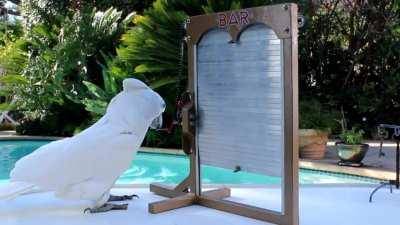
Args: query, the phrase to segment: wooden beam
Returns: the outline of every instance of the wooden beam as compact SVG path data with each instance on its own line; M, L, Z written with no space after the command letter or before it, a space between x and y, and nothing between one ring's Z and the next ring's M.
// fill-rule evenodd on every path
M213 190L203 192L202 195L206 196L208 198L218 199L222 199L227 198L231 196L231 192L230 188L229 188L223 187L225 188L221 188Z
M243 216L259 220L270 222L276 224L284 224L284 219L285 219L283 215L273 211L253 206L251 206L235 202L223 200L215 199L205 196L201 196L197 198L197 203L203 206L223 211Z
M285 149L284 160L285 167L284 172L283 207L284 205L283 211L286 216L284 225L299 225L299 200L298 167L298 136L299 138L298 129L298 78L298 48L297 37L298 33L297 22L297 5L292 4L290 8L291 22L290 28L291 38L283 39L283 48L284 81L284 116L285 120L284 125L284 145Z
M190 184L192 180L190 176L186 177L178 186L176 186L174 190L178 192L185 192L190 186Z
M173 187L167 185L159 184L150 184L150 192L152 192L158 195L165 197L172 198L185 194L186 193L180 192L175 191Z
M193 193L189 193L184 195L169 199L156 202L152 203L150 203L148 209L151 214L159 213L171 210L188 206L194 204L196 201L196 197Z

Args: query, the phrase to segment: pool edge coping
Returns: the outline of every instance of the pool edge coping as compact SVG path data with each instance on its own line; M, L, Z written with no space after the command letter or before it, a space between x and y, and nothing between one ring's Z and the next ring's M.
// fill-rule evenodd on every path
M60 140L65 138L67 137L63 137L47 136L40 136L22 135L3 135L5 136L0 136L0 141L15 140L36 140L51 141Z
M348 187L355 188L359 187L372 188L376 188L378 184L370 183L321 183L317 184L300 184L299 187L302 188L335 188ZM281 188L281 186L274 184L269 184L264 185L258 184L203 184L202 187L204 189L211 189L224 187L231 188ZM150 184L116 184L112 187L115 188L120 189L129 188L150 188ZM167 186L173 187L176 185L172 184L164 184Z

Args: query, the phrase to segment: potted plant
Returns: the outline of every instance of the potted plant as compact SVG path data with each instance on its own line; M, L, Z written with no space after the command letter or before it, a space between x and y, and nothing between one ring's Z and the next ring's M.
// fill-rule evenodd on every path
M320 159L324 158L326 151L326 145L328 140L328 136L331 130L332 129L337 126L336 120L337 116L337 112L324 109L320 103L316 100L308 100L304 101L300 101L300 119L299 142L299 153L301 158L306 159Z
M341 141L336 143L337 154L340 160L339 165L358 166L362 166L362 162L369 148L369 144L363 144L363 138L364 130L356 130L354 127L350 130L343 130L340 136Z

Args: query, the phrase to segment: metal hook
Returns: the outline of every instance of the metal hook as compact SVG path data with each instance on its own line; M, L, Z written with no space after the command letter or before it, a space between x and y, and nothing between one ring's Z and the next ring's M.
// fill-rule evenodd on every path
M306 20L304 16L303 15L299 15L297 19L299 29L300 28L302 28L305 24Z

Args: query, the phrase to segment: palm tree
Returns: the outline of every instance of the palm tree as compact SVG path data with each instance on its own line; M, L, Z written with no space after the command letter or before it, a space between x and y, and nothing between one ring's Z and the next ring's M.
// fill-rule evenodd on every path
M135 20L136 26L132 27L122 38L122 45L117 49L118 55L115 61L122 62L122 67L117 72L124 71L126 76L134 76L144 80L150 84L153 88L159 88L174 85L178 87L185 86L186 72L186 59L183 41L185 34L183 27L183 23L189 16L241 8L244 7L256 6L271 3L271 0L257 0L253 1L241 0L158 0L154 2L152 7L145 11L143 16L136 16ZM171 93L171 88L167 91Z

